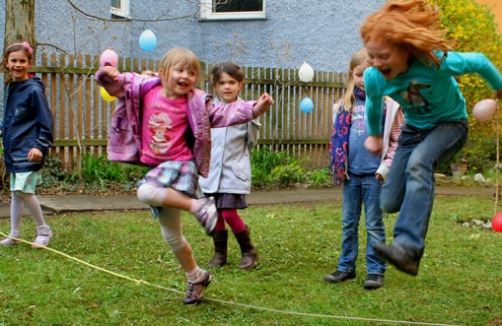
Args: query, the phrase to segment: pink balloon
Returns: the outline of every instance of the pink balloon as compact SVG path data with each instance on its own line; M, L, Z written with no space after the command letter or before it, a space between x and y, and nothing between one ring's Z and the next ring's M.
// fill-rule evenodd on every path
M497 103L495 100L491 99L485 99L476 103L473 108L473 114L476 119L480 121L486 121L490 119L493 115L495 112L497 108Z
M100 62L100 66L107 66L105 65L117 66L118 62L118 56L116 52L111 48L106 49L108 50L103 51L103 53L101 54L99 62Z

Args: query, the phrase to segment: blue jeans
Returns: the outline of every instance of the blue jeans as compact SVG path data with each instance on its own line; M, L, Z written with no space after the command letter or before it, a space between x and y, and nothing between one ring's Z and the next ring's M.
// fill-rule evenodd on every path
M364 203L365 215L365 223L367 234L366 257L366 268L368 274L373 274L384 275L386 267L386 263L374 254L373 245L378 242L385 242L385 233L381 208L379 200L380 196L381 182L376 179L374 174L361 175L361 176L350 174L350 179L344 181L343 190L342 223L342 253L339 258L337 270L344 272L350 272L355 270L359 244L358 229L361 213L362 204Z
M409 252L413 259L421 259L425 246L425 241L434 200L435 180L434 171L438 163L448 160L456 154L466 143L468 132L468 125L466 120L459 121L448 121L437 124L432 130L420 130L406 125L402 129L397 148L389 174L382 188L381 197L382 211L390 213L399 212L394 229L394 238L393 243L401 245Z

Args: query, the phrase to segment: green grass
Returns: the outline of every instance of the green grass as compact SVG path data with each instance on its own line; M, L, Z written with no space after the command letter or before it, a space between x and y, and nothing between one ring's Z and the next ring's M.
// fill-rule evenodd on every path
M109 274L47 250L35 250L25 243L0 249L0 325L391 325L395 322L460 325L502 325L502 266L500 253L502 234L480 229L462 227L460 221L475 219L487 220L493 216L493 199L477 197L447 197L436 199L427 240L427 248L417 277L408 276L389 266L384 287L375 291L365 291L362 286L365 275L364 249L366 236L361 223L361 239L356 280L338 284L326 284L321 278L335 269L340 250L340 200L327 204L259 206L251 207L242 212L260 256L258 267L250 271L239 271L240 254L234 238L229 240L229 264L214 271L214 281L205 293L205 300L197 307L186 307L181 304L186 287L186 278L161 236L157 222L152 219L147 211L133 212L104 212L88 214L48 216L47 220L55 232L50 247L72 257L135 280L143 280L149 284L138 283ZM212 257L212 243L192 216L184 214L185 235L191 244L199 264L203 267ZM35 228L31 219L23 219L21 231L23 238L30 240ZM396 215L390 215L384 220L390 238ZM0 230L5 233L9 232L10 220L1 219Z

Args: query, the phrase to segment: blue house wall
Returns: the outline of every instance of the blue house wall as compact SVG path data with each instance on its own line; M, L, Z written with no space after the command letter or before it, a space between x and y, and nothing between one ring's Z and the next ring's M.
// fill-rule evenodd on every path
M72 54L99 54L110 45L120 56L159 60L166 51L173 47L185 47L191 49L203 62L212 63L230 60L247 67L256 67L297 69L305 60L317 71L346 72L350 55L363 45L359 36L359 26L365 17L382 6L386 0L302 0L267 0L266 5L266 20L216 21L201 21L198 13L201 8L197 0L130 0L130 20L110 22L110 0L37 0L35 17L36 21L36 38L39 43L45 43L50 45L39 46L39 51L60 53L58 47ZM138 40L141 34L148 27L157 35L158 45L152 52L141 51ZM5 30L5 1L0 1L0 28ZM4 33L0 33L0 40L3 44ZM141 20L160 20L150 23Z

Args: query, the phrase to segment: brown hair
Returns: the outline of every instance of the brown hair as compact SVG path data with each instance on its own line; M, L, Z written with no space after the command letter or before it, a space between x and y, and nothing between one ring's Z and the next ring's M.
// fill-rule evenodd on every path
M212 70L211 77L211 84L216 85L221 78L222 73L226 73L239 82L244 82L245 76L245 74L239 66L231 62L224 62L215 65Z
M444 37L448 30L439 28L441 23L439 9L424 0L402 0L400 1L390 1L378 11L368 16L365 22L360 29L361 36L365 44L371 41L385 42L389 42L396 46L403 48L409 49L412 54L429 65L436 64L437 68L446 57L447 52L453 50L456 44L455 40L446 40ZM434 51L441 51L445 54L439 58Z

